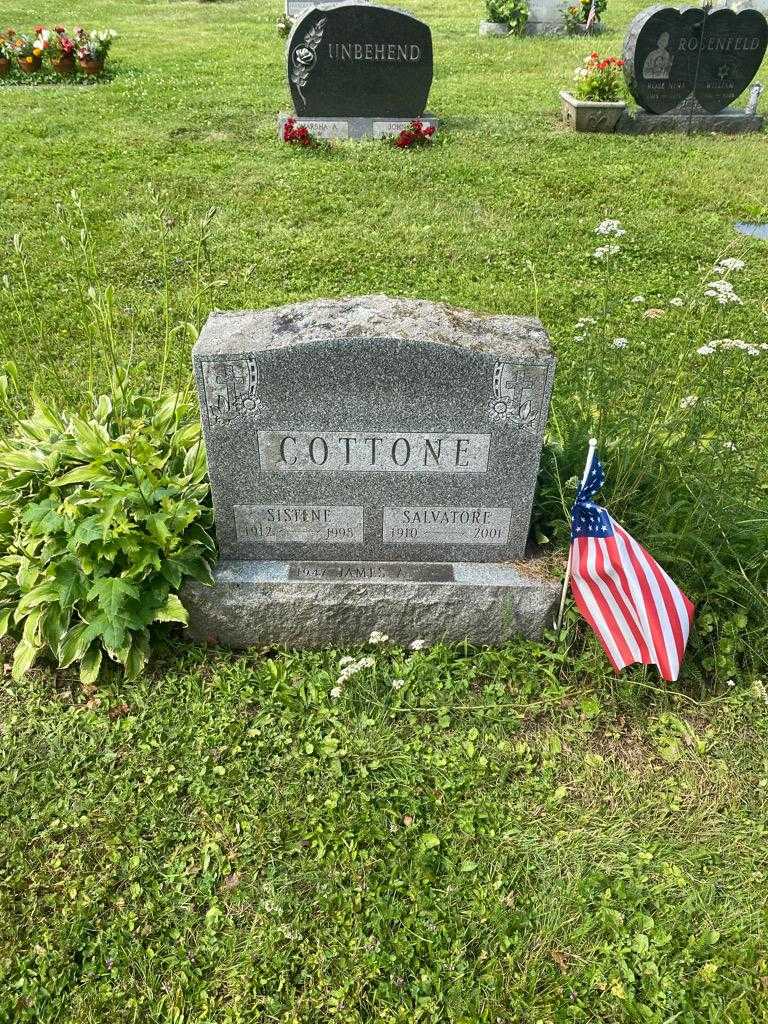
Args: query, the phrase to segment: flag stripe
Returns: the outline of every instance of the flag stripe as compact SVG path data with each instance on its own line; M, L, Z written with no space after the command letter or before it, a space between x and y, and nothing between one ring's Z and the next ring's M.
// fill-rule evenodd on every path
M632 635L634 653L633 660L648 664L650 655L636 611L627 594L626 578L621 565L614 537L606 537L604 543L605 556L604 561L606 583L609 587L613 596L621 611L626 630ZM603 551L603 544L596 540L595 542L599 549Z
M608 584L610 572L610 563L606 564L603 545L596 539L589 538L585 542L589 547L590 556L588 560L588 565L595 587L595 596L603 612L603 616L615 636L624 659L627 664L640 659L640 651L635 641L623 610L615 600Z
M636 575L642 595L643 605L646 611L656 654L655 661L659 668L663 678L670 679L672 670L670 662L668 642L671 638L671 633L659 613L659 607L657 603L657 595L648 578L647 567L633 539L624 531L619 528L617 532L625 542L628 556Z
M573 545L573 561L571 581L573 594L580 611L597 635L604 650L615 670L619 671L632 661L622 658L612 635L608 629L593 595L591 580L582 573L581 568L583 558L585 551L586 538L580 538Z

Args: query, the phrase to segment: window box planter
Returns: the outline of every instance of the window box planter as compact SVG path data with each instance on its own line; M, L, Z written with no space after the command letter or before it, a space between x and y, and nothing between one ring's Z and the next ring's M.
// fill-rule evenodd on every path
M626 102L611 102L585 101L577 99L567 91L560 91L563 121L574 130L586 132L604 132L611 133L615 131L619 123L627 108Z
M504 36L509 35L510 31L509 24L505 22L481 21L479 31L480 36Z

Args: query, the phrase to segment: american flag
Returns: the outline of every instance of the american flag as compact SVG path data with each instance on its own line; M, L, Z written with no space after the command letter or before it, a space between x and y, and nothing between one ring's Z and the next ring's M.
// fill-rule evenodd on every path
M586 31L590 32L597 18L596 1L592 0L588 14L586 22Z
M605 473L597 455L593 454L572 510L572 528L570 561L572 594L581 613L595 632L613 667L618 671L633 663L655 664L666 681L675 681L678 677L694 613L694 606L656 561L605 510L591 500L605 483Z

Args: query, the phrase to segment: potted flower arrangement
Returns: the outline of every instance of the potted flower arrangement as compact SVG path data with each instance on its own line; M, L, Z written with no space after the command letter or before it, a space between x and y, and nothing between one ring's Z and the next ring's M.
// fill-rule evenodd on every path
M529 10L526 0L486 0L487 20L480 22L480 36L487 36L522 35L528 18Z
M24 74L31 74L38 71L42 63L43 43L39 34L44 30L42 26L35 26L35 36L24 34L14 34L12 42L19 68Z
M603 132L614 132L626 108L623 74L624 61L614 57L602 58L595 51L587 58L584 66L575 70L575 96L567 91L560 91L564 122L578 131Z
M88 32L80 26L74 29L74 35L76 44L79 63L86 75L92 76L99 75L103 70L105 60L111 46L118 33L111 29L95 30Z
M58 74L64 77L72 76L75 72L76 62L76 43L66 32L64 26L56 26L48 39L46 48L51 65Z
M0 33L0 77L5 77L9 74L11 65L11 60L14 54L14 50L12 41L15 35L14 29L8 29L4 32Z
M596 34L602 30L601 17L607 6L607 0L576 0L566 8L563 14L565 28L568 35L585 34Z

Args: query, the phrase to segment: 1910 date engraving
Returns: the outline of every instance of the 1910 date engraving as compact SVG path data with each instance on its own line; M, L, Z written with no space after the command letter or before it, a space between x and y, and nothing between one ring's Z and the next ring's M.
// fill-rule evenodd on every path
M385 544L425 544L446 543L480 545L503 545L508 539L511 520L511 508L502 508L433 506L429 507L397 507L384 509L382 538Z

